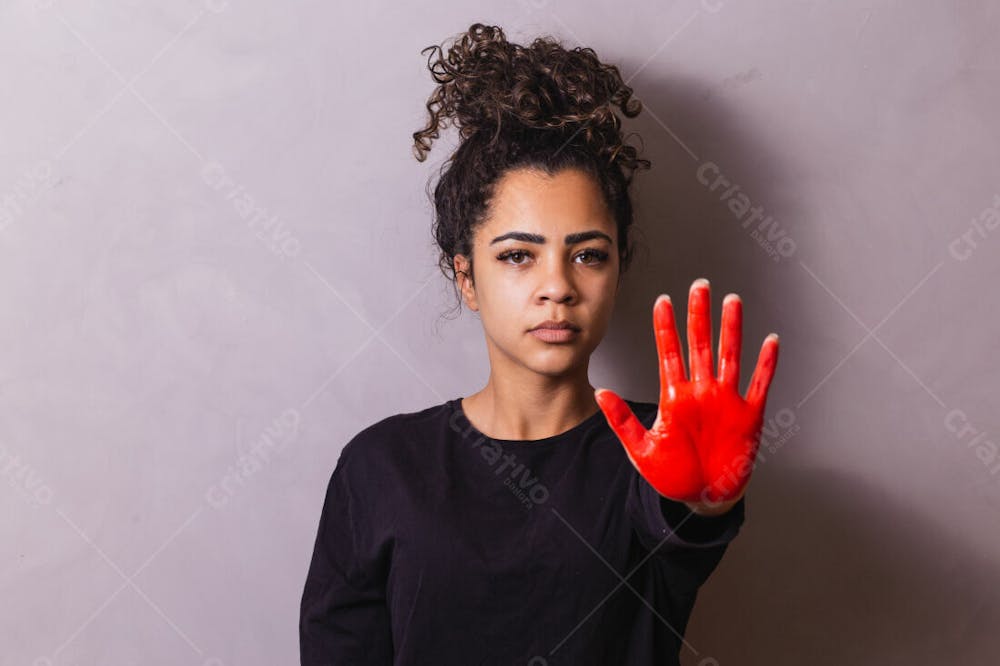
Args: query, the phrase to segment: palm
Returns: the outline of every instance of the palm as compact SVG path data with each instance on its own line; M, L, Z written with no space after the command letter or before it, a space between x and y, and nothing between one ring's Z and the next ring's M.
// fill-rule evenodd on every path
M654 306L653 316L660 371L660 394L657 418L650 429L645 428L624 401L612 391L599 389L594 396L638 471L661 495L683 502L726 502L741 496L749 480L749 473L757 451L767 393L776 367L778 345L777 336L768 336L764 342L745 399L738 391L742 320L742 303L736 295L724 299L719 351L720 366L718 376L713 375L708 281L696 281L690 289L688 307L688 336L691 377L686 377L670 297L660 297Z

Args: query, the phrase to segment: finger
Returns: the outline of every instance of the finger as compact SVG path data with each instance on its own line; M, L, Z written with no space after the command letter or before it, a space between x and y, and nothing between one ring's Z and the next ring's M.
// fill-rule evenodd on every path
M771 333L764 340L753 375L751 379L746 399L748 403L763 411L766 402L767 394L774 374L778 356L779 338L776 333Z
M688 320L687 329L689 349L689 362L691 373L691 380L695 382L711 379L713 370L711 339L710 296L709 281L703 278L699 278L693 282L689 292L688 305Z
M730 293L723 299L722 318L719 346L719 380L722 385L738 391L740 367L742 320L742 301L736 293Z
M612 391L605 389L597 389L594 395L611 428L622 442L633 461L644 453L646 428L642 424L625 401Z
M664 294L659 297L654 305L653 319L654 323L654 332L659 363L659 370L661 393L661 398L665 395L671 399L676 398L678 386L686 380L685 372L677 328L671 298Z

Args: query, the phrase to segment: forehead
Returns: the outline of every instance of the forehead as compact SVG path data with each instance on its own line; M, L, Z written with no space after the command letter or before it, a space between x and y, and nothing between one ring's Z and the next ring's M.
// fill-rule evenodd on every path
M597 184L591 176L577 169L566 169L551 176L536 170L518 169L507 173L496 182L488 216L483 223L481 237L488 241L506 231L517 230L559 236L585 229L602 229L614 238L614 222L604 202Z

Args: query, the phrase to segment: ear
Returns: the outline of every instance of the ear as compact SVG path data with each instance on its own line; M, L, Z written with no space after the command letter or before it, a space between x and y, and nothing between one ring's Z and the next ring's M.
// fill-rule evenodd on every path
M479 309L473 282L469 277L469 262L467 256L458 253L454 258L453 263L456 276L456 280L463 299L469 309L476 311Z

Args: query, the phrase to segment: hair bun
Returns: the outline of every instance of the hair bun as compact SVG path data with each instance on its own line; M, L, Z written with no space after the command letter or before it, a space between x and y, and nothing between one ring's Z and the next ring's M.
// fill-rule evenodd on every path
M643 107L622 79L617 67L600 61L593 49L582 47L567 49L552 38L537 37L528 47L508 42L501 27L475 23L453 43L445 55L441 46L426 47L421 53L431 52L427 65L438 85L426 105L430 115L429 126L413 134L415 157L423 162L433 140L448 121L457 126L462 140L479 133L491 135L493 144L502 132L553 131L580 137L592 150L611 159L620 159L624 168L636 167L635 149L624 145L620 131L621 123L613 107L617 106L626 117L636 117Z

